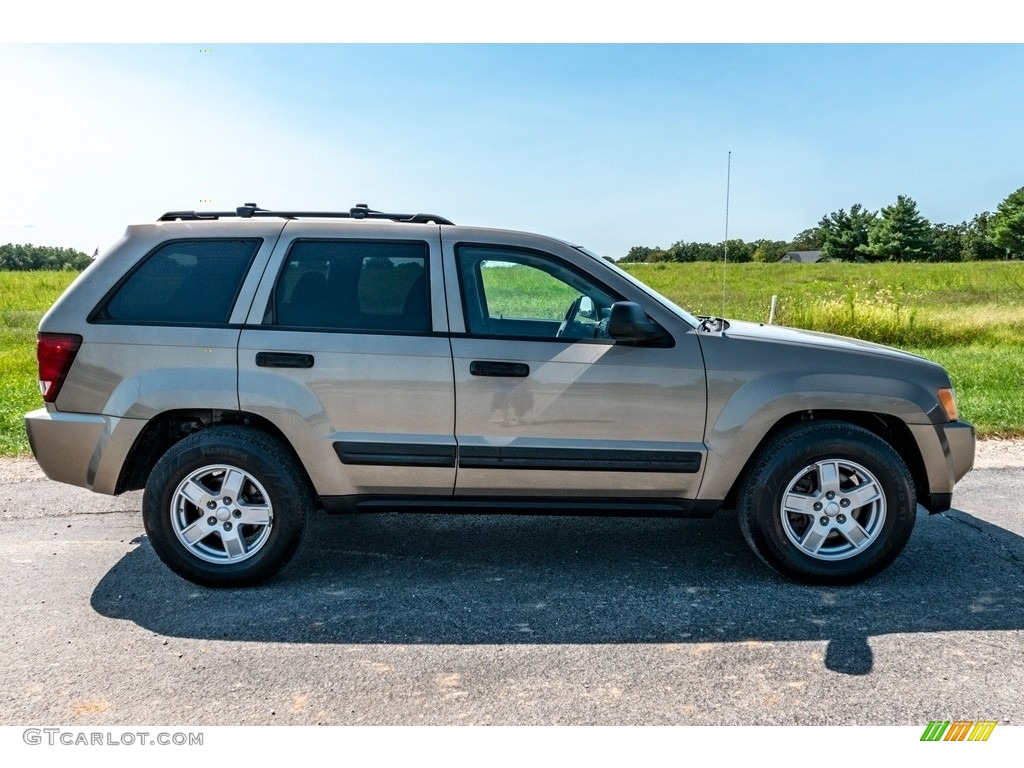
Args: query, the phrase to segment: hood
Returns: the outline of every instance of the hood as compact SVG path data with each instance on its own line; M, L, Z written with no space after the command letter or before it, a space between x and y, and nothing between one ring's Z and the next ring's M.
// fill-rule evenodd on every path
M749 322L729 320L727 329L720 335L734 338L766 341L770 342L863 353L906 360L923 361L923 358L891 347L847 337L774 325L766 325Z

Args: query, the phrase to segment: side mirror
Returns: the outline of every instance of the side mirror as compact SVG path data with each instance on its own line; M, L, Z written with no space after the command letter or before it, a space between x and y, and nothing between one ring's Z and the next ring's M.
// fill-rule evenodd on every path
M621 301L612 304L607 329L608 336L613 339L626 341L643 342L655 341L664 338L664 332L662 328L650 320L638 303L626 301Z

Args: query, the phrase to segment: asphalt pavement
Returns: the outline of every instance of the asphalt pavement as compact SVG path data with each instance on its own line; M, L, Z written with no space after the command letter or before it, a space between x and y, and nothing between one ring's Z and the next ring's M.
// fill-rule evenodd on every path
M429 724L923 725L934 719L995 720L1002 724L1024 724L1024 474L1019 463L990 463L972 472L957 488L954 510L934 517L921 512L907 550L888 571L860 586L826 589L796 585L772 573L750 553L729 513L707 520L400 514L313 516L298 557L278 578L256 589L202 589L175 576L157 559L143 532L139 492L110 498L48 481L26 461L1 460L0 465L0 580L8 586L0 598L0 725Z

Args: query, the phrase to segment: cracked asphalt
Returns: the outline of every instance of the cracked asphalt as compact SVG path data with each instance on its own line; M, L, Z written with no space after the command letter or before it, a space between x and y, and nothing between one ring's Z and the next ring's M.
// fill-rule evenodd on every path
M0 725L435 724L921 725L933 719L992 719L1004 724L1024 724L1024 471L1020 444L988 445L975 469L957 488L954 511L932 517L920 512L908 549L888 571L860 586L826 589L794 585L772 574L749 552L730 514L699 520L392 514L313 516L300 554L278 579L248 590L206 590L177 578L156 558L142 530L139 493L109 498L47 481L29 460L0 460L0 578L7 586L0 600Z

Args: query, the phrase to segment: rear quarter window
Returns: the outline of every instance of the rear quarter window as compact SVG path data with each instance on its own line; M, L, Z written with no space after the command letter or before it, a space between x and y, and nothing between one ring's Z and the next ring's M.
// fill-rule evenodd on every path
M217 325L227 323L236 297L253 258L261 243L261 239L211 239L176 241L163 244L149 254L109 294L92 317L92 321L133 324Z

